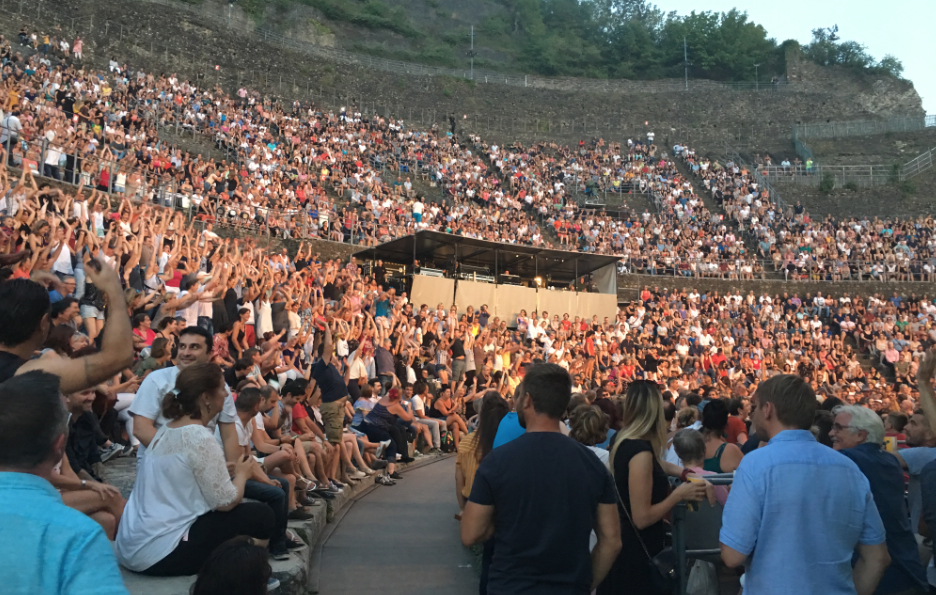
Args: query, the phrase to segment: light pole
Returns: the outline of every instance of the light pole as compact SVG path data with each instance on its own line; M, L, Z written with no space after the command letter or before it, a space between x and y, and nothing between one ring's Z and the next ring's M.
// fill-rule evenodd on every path
M758 69L761 64L759 63L754 63L755 71L755 91L759 90L759 82Z
M473 29L473 24L471 27L471 32L470 36L471 42L470 49L467 53L470 58L470 80L473 80L473 58L478 54L474 51L473 42L473 36L474 38Z

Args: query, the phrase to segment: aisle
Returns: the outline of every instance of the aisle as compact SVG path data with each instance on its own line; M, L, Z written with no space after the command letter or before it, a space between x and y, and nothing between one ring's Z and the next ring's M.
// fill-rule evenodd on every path
M459 523L452 518L457 509L454 491L455 458L451 457L405 473L395 486L378 488L354 504L338 525L323 547L320 568L319 592L323 595L358 595L370 593L385 595L472 595L478 592L478 578L472 555L460 544Z

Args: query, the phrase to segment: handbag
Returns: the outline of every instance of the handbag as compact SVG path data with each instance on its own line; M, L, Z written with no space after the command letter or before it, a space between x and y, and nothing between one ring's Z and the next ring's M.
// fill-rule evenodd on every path
M632 519L628 509L624 504L619 492L612 472L612 483L618 501L633 529L638 540L648 559L650 570L651 581L655 590L662 595L671 595L676 592L677 582L676 570L678 563L678 559L672 547L666 547L654 556L651 556L640 534L639 530Z

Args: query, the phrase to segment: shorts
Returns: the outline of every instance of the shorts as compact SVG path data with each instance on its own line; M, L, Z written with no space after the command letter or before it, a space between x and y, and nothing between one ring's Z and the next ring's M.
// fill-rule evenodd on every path
M420 223L422 218L422 213L415 213L414 211L413 215L413 219L414 219L416 223Z
M463 359L453 359L452 362L452 373L451 382L456 383L462 380L465 374L466 368L466 361Z
M82 319L95 318L99 320L104 320L104 312L91 305L80 305L80 315Z
M343 397L337 401L326 403L322 403L319 408L325 428L325 433L326 437L330 443L336 444L342 441L342 432L344 417L344 405L347 397Z

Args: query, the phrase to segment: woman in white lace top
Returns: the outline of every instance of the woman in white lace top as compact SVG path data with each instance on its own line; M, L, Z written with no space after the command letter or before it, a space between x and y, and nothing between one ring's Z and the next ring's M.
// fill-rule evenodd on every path
M245 484L252 474L257 463L251 458L243 457L234 467L234 477L232 482L220 445L205 425L222 406L227 393L221 370L216 364L195 364L182 371L176 380L175 389L167 394L162 404L163 414L170 422L159 429L138 469L136 481L119 527L116 543L118 560L129 569L151 575L170 576L195 574L216 547L231 538L245 534L264 546L272 535L275 521L272 509L264 503L242 503Z

